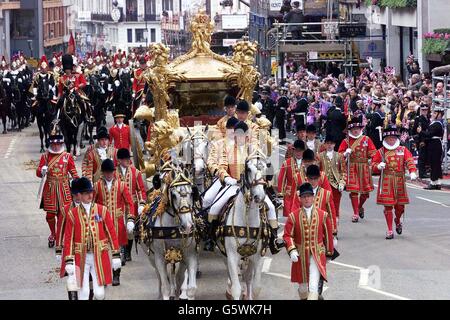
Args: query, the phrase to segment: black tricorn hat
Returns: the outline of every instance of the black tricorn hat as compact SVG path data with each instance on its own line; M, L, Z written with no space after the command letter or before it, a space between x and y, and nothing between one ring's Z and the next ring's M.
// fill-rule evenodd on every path
M305 124L301 123L300 123L298 124L297 124L296 128L296 132L302 131L306 131L306 127Z
M351 119L348 124L348 129L351 129L357 127L361 128L364 127L360 117L356 116Z
M117 159L130 159L131 157L130 152L129 150L125 148L122 148L117 151Z
M248 131L249 128L247 124L243 121L240 121L235 125L234 130L236 131L238 130L242 130L244 133Z
M115 171L115 169L114 162L110 159L106 159L102 162L101 167L101 171L104 172L111 172Z
M327 134L324 141L325 143L329 142L336 143L336 141L334 137L332 135L328 134Z
M240 111L249 112L250 108L250 107L247 101L243 100L241 100L237 105L237 111Z
M73 59L72 55L66 54L62 56L62 61L63 71L68 70L68 69L72 70L73 68L74 62L73 64Z
M81 177L77 182L78 192L80 193L89 192L93 192L93 187L91 182L88 178L84 177Z
M316 178L320 177L320 170L318 166L316 165L311 165L307 167L306 174L307 178Z
M236 100L233 96L229 95L227 95L224 100L224 104L225 108L227 106L234 106L232 107L236 106Z
M294 149L305 150L306 148L305 144L303 140L298 139L298 140L295 141L293 147L294 145Z
M226 127L228 129L234 129L235 127L239 122L239 120L235 117L231 117L227 120Z
M315 160L315 156L314 151L310 149L306 149L303 154L303 160L306 161L313 161Z
M310 133L308 132L316 132L317 130L316 131L316 126L313 124L311 124L307 126L306 131L306 132Z
M314 193L312 185L309 183L304 183L298 187L298 189L300 197L301 197L305 195L314 195Z
M78 194L79 192L79 182L80 178L76 178L74 179L73 179L70 186L71 192L73 194Z
M387 137L392 136L399 137L400 135L396 126L389 126L383 130L383 139Z
M106 128L107 127L101 127L97 130L97 134L94 137L94 139L98 140L103 139L109 139L110 137L108 132Z
M49 143L64 143L64 137L61 131L61 129L58 123L55 123L50 133L48 140Z

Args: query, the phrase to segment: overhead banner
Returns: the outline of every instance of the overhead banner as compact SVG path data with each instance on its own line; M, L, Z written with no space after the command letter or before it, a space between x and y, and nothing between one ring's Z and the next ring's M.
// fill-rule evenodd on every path
M283 0L270 0L270 11L277 11L279 12L283 4Z

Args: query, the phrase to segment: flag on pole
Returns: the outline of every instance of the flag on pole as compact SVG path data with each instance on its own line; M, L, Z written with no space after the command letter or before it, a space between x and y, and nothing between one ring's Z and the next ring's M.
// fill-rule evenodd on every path
M75 40L71 31L70 36L67 50L67 54L69 54L74 55L75 53Z

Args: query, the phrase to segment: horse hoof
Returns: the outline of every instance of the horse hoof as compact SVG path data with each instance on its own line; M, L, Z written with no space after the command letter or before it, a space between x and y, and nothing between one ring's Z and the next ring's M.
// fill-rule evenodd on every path
M40 150L40 153L44 153L45 151L44 147L43 149L42 147Z
M196 274L196 276L197 280L199 278L201 278L202 273L199 269Z
M175 300L175 297L174 296L170 296L169 299L170 300Z
M227 291L226 292L226 296L227 300L233 300L233 298L231 294Z
M85 147L85 145L80 145L80 149L84 149Z
M188 299L184 298L179 298L180 301L188 301Z

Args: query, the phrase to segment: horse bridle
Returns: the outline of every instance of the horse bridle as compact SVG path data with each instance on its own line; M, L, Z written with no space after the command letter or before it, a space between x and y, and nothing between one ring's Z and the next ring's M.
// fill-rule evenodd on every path
M245 163L244 184L244 188L251 191L252 188L262 184L265 188L267 186L267 182L265 181L263 177L253 181L249 181L248 178L247 174L250 168L249 167L249 162L256 159L258 163L262 160L260 159L266 159L265 155L263 154L259 151L257 151L257 152L251 155L246 159ZM257 164L256 168L258 172L260 171Z

